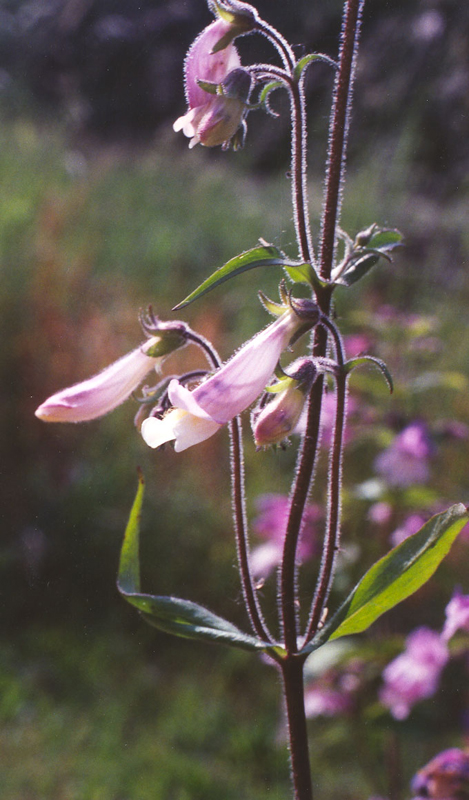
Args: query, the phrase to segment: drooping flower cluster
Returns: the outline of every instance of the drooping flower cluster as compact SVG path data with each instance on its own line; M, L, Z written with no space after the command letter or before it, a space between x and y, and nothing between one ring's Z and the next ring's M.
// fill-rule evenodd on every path
M266 392L274 394L274 398L270 402L262 404L252 415L252 425L255 442L258 448L279 443L286 439L290 434L296 431L308 395L312 385L318 373L318 366L312 358L301 358L293 363L274 386L269 386Z
M141 428L143 438L150 447L156 448L169 441L175 441L175 450L179 452L210 437L224 425L251 405L270 381L282 353L292 340L315 325L319 317L317 308L313 302L303 301L299 314L293 306L280 307L276 320L242 346L234 356L190 391L185 384L194 377L192 373L170 381L163 391L164 404L157 389L145 391L144 402L150 404L154 396L158 401L149 417L143 421ZM37 409L36 414L42 420L52 422L80 422L94 419L107 413L126 400L150 372L159 367L166 356L189 342L200 344L200 340L184 322L162 322L153 317L151 326L144 325L145 332L152 331L149 340L92 378L54 394Z

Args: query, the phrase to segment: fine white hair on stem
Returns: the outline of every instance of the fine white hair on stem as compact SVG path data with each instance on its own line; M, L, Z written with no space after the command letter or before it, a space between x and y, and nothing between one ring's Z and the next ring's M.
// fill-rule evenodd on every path
M340 218L345 174L346 155L358 51L364 0L358 0L358 6L353 41L347 35L347 15L342 19L341 42L338 62L340 66L335 78L328 142L328 151L326 164L325 183L320 245L321 257L322 277L328 279L333 263L335 248L335 231ZM349 57L345 58L345 50L351 47Z

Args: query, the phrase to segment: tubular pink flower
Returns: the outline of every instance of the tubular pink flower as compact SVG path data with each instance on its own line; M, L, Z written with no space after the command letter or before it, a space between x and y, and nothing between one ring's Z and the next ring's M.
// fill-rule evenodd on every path
M150 356L146 353L160 341L160 337L154 337L118 360L93 377L57 393L46 400L35 412L38 418L47 422L79 422L88 421L102 416L111 411L126 400L150 371L158 367L163 358Z
M204 29L194 42L188 52L185 63L185 89L188 111L174 122L173 129L177 132L181 130L191 140L188 147L192 148L198 143L211 147L229 142L236 132L245 113L245 103L239 99L218 94L211 94L200 87L198 81L220 85L229 73L241 66L239 55L232 41L223 49L213 53L213 49L220 40L229 33L232 27L231 23L220 18Z
M289 308L284 314L240 348L236 354L219 369L191 392L174 380L168 386L168 396L174 407L161 420L151 416L143 422L141 431L146 444L155 449L168 441L175 440L175 452L180 452L193 445L210 437L221 427L252 404L265 387L272 375L282 352L287 346L294 333L305 323Z

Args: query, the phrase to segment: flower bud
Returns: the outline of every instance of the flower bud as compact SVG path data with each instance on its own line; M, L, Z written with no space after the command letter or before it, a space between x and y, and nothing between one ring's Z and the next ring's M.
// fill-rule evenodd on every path
M316 366L311 360L306 358L297 360L289 372L289 376L281 379L274 387L270 387L270 391L278 392L277 397L253 416L253 431L255 443L258 448L279 443L289 436L295 429L302 413L307 395L317 374Z

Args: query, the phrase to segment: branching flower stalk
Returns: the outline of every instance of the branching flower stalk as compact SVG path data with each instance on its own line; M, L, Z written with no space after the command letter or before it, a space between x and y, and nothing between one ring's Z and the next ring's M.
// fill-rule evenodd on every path
M246 116L257 108L276 116L269 104L270 92L282 87L289 93L291 118L291 189L297 253L294 259L263 240L216 271L175 308L179 309L247 269L264 266L281 268L292 285L288 290L285 278L279 284L280 303L259 294L266 310L275 318L223 363L213 345L181 320L163 321L150 312L140 318L146 341L94 377L51 395L35 412L46 422L79 422L103 416L133 395L141 405L134 421L146 444L157 449L172 441L176 454L213 436L226 424L230 429L232 506L240 577L246 613L252 628L251 635L193 601L141 593L138 551L139 522L143 493L141 478L122 547L118 584L119 591L151 624L173 634L248 649L275 663L283 679L294 800L313 800L303 685L305 661L310 653L333 638L361 632L383 613L421 586L430 577L469 517L461 503L438 515L375 564L331 616L327 607L334 578L341 527L341 488L348 375L366 361L381 370L392 392L392 380L385 364L373 356L359 356L346 361L341 335L332 319L332 296L336 286L350 287L401 241L399 231L382 229L375 223L353 237L339 229L348 130L363 0L345 0L339 63L322 54L310 54L297 61L293 50L280 33L261 19L254 7L239 0L207 0L216 19L202 31L190 47L185 63L187 111L173 125L191 140L189 145L238 149L246 138ZM278 635L266 623L251 565L246 508L241 414L258 400L251 417L256 449L281 443L291 434L302 432L285 528L279 519L279 541L283 548L278 578ZM319 248L314 249L308 207L306 106L304 88L305 69L321 59L336 67ZM327 375L335 384L336 410L329 456L326 526L318 577L309 610L301 608L298 565L300 540L315 475L321 435L321 410ZM266 36L280 57L281 66L259 63L244 68L235 45L236 38L252 32ZM201 349L209 364L209 370L194 369L179 375L160 376L163 363L175 351L192 344ZM279 362L283 353L305 335L310 337L309 352L283 368ZM345 241L345 256L335 265L337 239ZM157 374L156 384L139 387L144 379ZM297 283L302 286L301 297L295 294ZM250 97L258 91L257 102Z
M342 39L331 120L328 160L320 256L320 276L326 280L330 279L334 258L336 229L340 211L341 189L343 181L350 108L361 14L365 0L347 0L344 11ZM300 451L286 534L281 574L281 599L283 630L290 665L298 650L298 601L296 567L296 555L302 518L311 488L319 443L320 419L324 381L321 377L313 386L309 405L306 431ZM315 633L322 618L332 580L340 523L340 482L345 419L346 377L339 374L336 388L337 398L336 425L331 463L329 495L328 526L322 563L306 635L308 641ZM305 730L305 713L299 698L301 693L295 686L302 674L303 660L299 659L299 664L293 669L289 666L282 669L287 709L295 800L311 800L312 791L308 753L303 741L301 731ZM294 102L292 161L292 172L296 178L296 190L293 194L300 252L307 259L310 233L303 215L305 207L305 150L303 93L298 89L299 98ZM316 288L316 297L319 306L326 317L330 314L332 293L329 288ZM322 328L317 327L314 337L313 353L318 358L326 355L327 339Z

